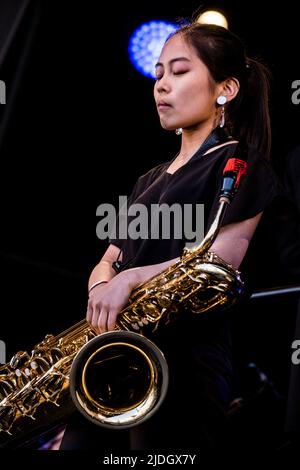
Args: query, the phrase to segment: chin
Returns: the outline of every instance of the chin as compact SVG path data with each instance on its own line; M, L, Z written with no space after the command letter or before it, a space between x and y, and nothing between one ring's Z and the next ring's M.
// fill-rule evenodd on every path
M171 131L175 131L177 127L176 125L176 127L165 124L167 123L162 123L161 121L161 126L164 130Z

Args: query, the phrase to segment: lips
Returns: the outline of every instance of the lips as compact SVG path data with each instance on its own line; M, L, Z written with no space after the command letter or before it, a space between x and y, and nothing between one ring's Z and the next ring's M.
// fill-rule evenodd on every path
M173 107L170 104L164 101L158 101L157 106L158 109L161 110L167 109Z

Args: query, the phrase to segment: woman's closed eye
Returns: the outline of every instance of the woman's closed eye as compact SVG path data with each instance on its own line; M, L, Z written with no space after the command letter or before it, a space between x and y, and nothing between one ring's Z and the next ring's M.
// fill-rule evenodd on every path
M174 70L172 71L173 75L178 76L176 75L181 75L185 74L189 72L190 71L185 69L183 70ZM159 80L163 78L164 74L164 72L156 70L155 72L156 78L156 80Z
M188 70L184 69L186 70L175 70L173 71L173 75L182 75L188 72Z

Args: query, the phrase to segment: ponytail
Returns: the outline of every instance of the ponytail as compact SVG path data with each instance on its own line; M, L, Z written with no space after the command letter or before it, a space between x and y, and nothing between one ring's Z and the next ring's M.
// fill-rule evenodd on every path
M249 145L253 146L262 153L265 158L269 158L271 150L271 126L269 110L270 82L270 73L266 66L260 62L254 59L246 58L246 74L244 84L242 82L241 88L236 98L229 103L228 108L228 115L234 135L240 140L244 141Z

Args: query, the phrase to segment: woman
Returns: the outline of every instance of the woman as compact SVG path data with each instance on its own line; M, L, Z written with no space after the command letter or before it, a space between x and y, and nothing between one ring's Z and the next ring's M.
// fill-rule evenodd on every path
M253 60L246 58L243 46L238 38L226 29L217 26L193 24L181 28L166 41L157 64L154 96L161 125L165 129L182 133L180 150L175 158L152 169L138 179L131 195L130 203L141 203L149 207L155 203L204 204L206 231L213 219L224 167L228 158L233 154L239 139L247 142L249 171L240 189L228 210L219 234L210 250L235 267L240 267L264 209L276 194L276 182L266 159L270 149L270 123L268 109L268 75L264 66ZM218 441L224 425L226 409L231 399L231 382L232 374L228 315L223 314L187 320L167 331L160 346L167 357L171 377L167 397L158 412L148 421L130 430L132 449L183 448L192 447L211 449ZM127 301L134 288L177 261L187 241L184 237L177 239L173 236L169 239L110 239L110 245L90 275L87 319L100 333L113 330L118 314ZM123 268L118 274L113 267L115 260L121 260ZM227 125L234 138L224 131ZM111 437L113 443L118 432Z

